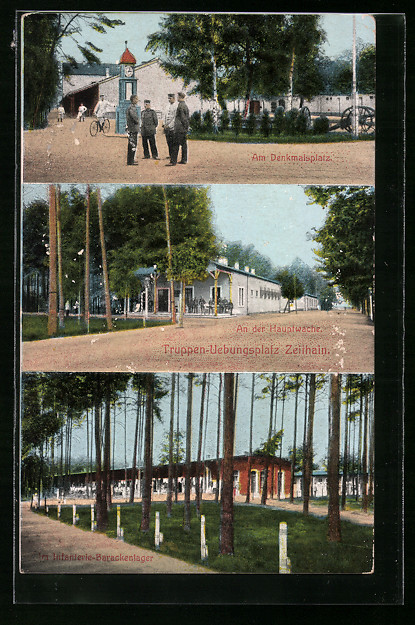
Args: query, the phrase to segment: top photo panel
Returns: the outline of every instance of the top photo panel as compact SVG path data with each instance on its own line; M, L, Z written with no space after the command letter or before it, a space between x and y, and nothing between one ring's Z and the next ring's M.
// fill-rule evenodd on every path
M37 12L20 13L21 61L21 82L22 182L177 184L331 184L374 185L375 167L375 18L369 15L339 14L301 14L145 13L135 12L107 13Z

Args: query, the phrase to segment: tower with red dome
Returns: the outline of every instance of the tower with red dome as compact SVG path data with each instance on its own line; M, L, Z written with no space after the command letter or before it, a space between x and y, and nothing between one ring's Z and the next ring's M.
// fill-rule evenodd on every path
M128 49L126 40L125 45L125 49L119 61L120 68L119 89L119 103L116 110L116 133L125 134L126 118L126 111L130 104L130 97L137 94L137 80L135 77L135 66L137 63L136 59L132 53ZM140 107L137 107L139 114L140 116Z

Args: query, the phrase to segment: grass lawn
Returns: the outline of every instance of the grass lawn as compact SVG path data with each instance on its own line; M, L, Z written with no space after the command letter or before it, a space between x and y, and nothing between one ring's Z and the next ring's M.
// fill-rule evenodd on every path
M342 573L352 574L369 572L372 567L373 528L342 521L342 543L328 543L327 538L327 521L298 513L238 505L234 506L234 556L219 556L220 506L212 502L202 502L201 512L206 517L206 537L209 553L207 567L219 572L248 573L278 573L278 540L279 522L286 521L288 526L288 556L291 560L292 573L315 573L319 574ZM154 551L155 512L160 511L160 530L165 536L159 552L191 563L200 564L200 521L197 517L195 504L191 506L192 520L190 534L182 529L184 508L183 503L173 504L171 519L166 518L166 503L152 503L150 529L147 534L140 533L141 504L121 504L121 526L124 530L124 541ZM79 517L79 528L90 532L90 506L76 506ZM109 528L106 533L111 538L116 538L116 504L109 513ZM72 525L72 506L61 507L61 521ZM49 518L57 519L57 507L49 507Z
M40 340L49 338L47 329L48 321L47 315L23 315L22 320L22 341L29 341ZM84 323L76 318L71 317L66 319L64 327L58 329L57 337L72 336L86 334L86 328ZM143 319L127 319L120 317L113 317L113 331L129 330L134 329L143 328ZM104 333L108 332L105 318L90 318L89 331L90 334ZM158 326L171 324L170 320L146 320L146 327Z
M319 135L308 134L304 135L278 135L272 134L266 137L258 133L251 135L243 132L238 135L231 131L212 133L193 132L188 136L189 140L203 140L234 143L248 143L263 144L267 143L276 144L305 144L332 143L356 141L373 141L375 138L374 133L369 135L361 134L357 139L349 133L345 132L335 132Z

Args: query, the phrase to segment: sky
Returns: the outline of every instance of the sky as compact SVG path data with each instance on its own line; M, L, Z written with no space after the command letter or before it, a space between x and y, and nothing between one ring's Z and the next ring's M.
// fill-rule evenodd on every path
M308 205L309 200L304 192L304 187L297 185L261 185L211 185L210 189L215 229L218 237L229 242L240 241L245 245L253 244L257 251L270 259L276 267L289 265L297 256L311 267L315 265L315 257L313 253L316 244L307 238L307 234L313 228L320 228L324 223L326 212L318 205ZM48 199L48 185L40 184L24 184L24 203L29 203L38 198ZM117 187L123 185L103 184L100 187L103 200L115 191ZM60 190L65 191L73 185L63 185ZM84 192L87 185L75 185Z
M159 23L165 14L161 13L139 12L109 13L105 14L114 19L120 19L125 22L125 26L118 26L102 35L96 33L89 28L85 28L85 36L83 40L91 41L104 50L100 57L102 62L117 63L125 48L125 41L128 41L128 48L135 56L138 63L151 60L155 56L145 50L148 35L159 30ZM352 14L342 14L328 13L322 15L322 25L327 35L327 40L322 51L328 56L332 57L340 54L347 49L352 50L353 22ZM358 14L356 18L356 37L367 43L375 44L375 25L373 16ZM80 53L68 38L65 42L65 52L74 55L78 61L82 61Z
M239 377L235 435L235 455L246 455L249 450L249 437L252 373L240 373ZM123 468L127 455L127 467L131 466L136 415L136 408L130 405L125 412L123 402L115 413L116 425L114 468ZM327 457L328 437L328 408L329 386L327 382L321 390L317 390L315 411L313 440L316 464L320 464ZM267 383L260 375L272 375L255 373L254 425L253 432L253 450L262 445L268 436L270 408L269 396L262 399L258 397ZM206 459L216 457L219 374L212 373L208 409L205 408L205 420L207 414L206 443L204 449ZM294 423L294 392L286 400L284 408L284 420L282 424L282 400L277 401L277 430L284 429L282 457L288 457L288 451L292 447ZM162 422L154 421L154 465L159 463L162 444L166 442L170 419L170 394L161 400L160 405ZM192 443L192 461L197 459L199 429L201 386L193 383ZM79 460L86 458L86 423L73 431L72 457ZM180 374L179 421L179 429L184 435L186 430L187 388L187 380L184 374ZM302 446L304 429L304 392L303 387L299 393L297 419L297 447ZM159 374L168 389L171 384L171 374ZM355 435L356 452L358 437L358 420ZM134 398L135 394L130 392L127 406ZM177 397L176 395L175 412L175 425L177 421ZM223 425L223 406L221 406L221 417ZM342 410L342 425L345 409L343 405ZM115 416L112 410L111 424ZM353 433L351 445L353 448ZM355 409L360 409L356 404Z

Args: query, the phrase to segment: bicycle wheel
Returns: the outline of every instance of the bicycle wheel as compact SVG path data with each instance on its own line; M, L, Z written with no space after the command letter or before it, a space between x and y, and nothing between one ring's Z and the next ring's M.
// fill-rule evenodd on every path
M98 134L99 125L97 120L95 120L91 122L90 127L90 132L91 136L96 136L97 132Z
M102 130L105 134L109 132L110 128L110 123L109 119L105 119L102 125Z

